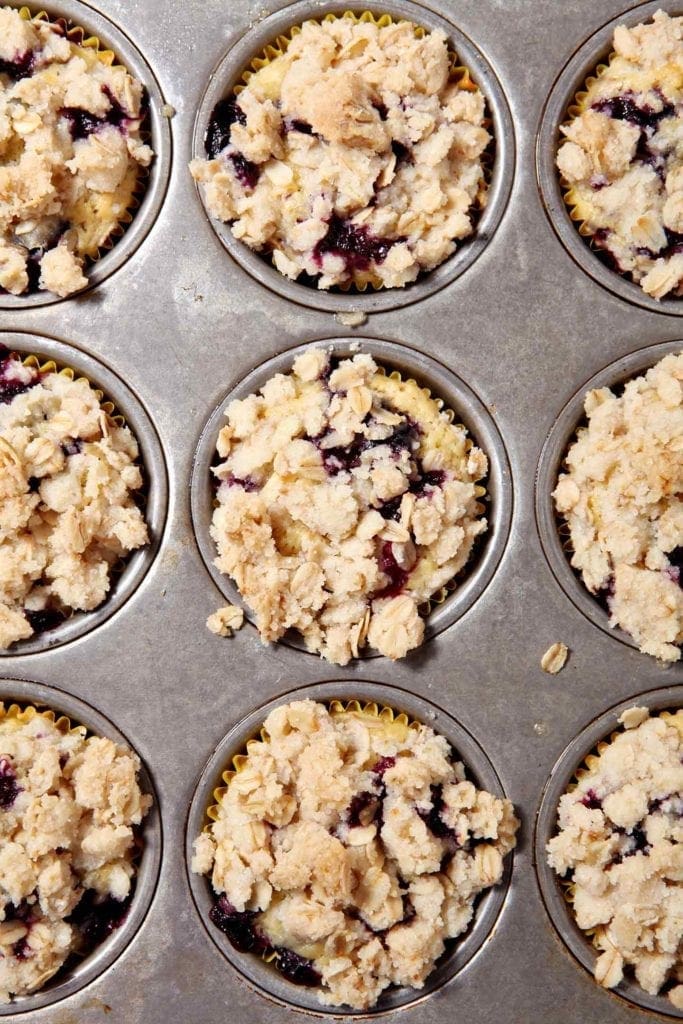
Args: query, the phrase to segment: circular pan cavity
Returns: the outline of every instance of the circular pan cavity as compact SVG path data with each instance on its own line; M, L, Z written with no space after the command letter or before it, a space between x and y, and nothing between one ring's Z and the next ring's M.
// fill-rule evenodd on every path
M405 690L373 682L341 680L308 685L285 693L256 709L230 730L214 751L202 771L190 806L186 835L186 862L189 884L197 911L210 938L233 967L262 994L286 1006L321 1016L365 1017L417 1005L464 969L488 939L502 911L512 875L512 853L506 858L504 874L500 884L487 890L476 901L473 922L463 936L455 940L428 977L423 989L398 988L386 990L372 1010L361 1012L342 1007L323 1007L312 990L294 985L283 977L273 965L265 962L257 955L236 950L225 935L208 918L212 903L210 880L191 871L192 844L207 822L206 810L214 801L213 790L221 784L221 774L230 766L232 757L243 750L248 740L257 735L267 715L276 707L297 700L310 699L329 704L331 700L373 702L407 714L409 718L422 722L447 739L466 768L468 776L478 786L501 798L506 795L496 772L478 741L459 723L439 707Z
M566 791L577 769L600 741L609 737L610 733L620 728L617 720L624 710L634 706L647 707L653 715L663 711L681 708L681 686L670 686L639 694L614 706L590 722L568 745L553 768L543 792L536 818L534 840L534 860L537 880L546 910L558 934L574 957L592 976L598 953L587 936L577 925L571 908L564 896L559 878L547 863L545 847L556 831L557 809L560 798ZM617 995L639 1006L656 1013L683 1019L683 1011L678 1011L665 995L650 995L634 981L626 978L612 991Z
M471 388L451 371L425 354L394 342L355 336L351 339L322 339L286 350L257 367L229 392L212 414L201 435L194 459L191 482L191 511L196 540L204 563L221 594L230 602L242 606L249 621L255 625L255 620L232 579L218 570L214 563L217 552L209 531L215 504L210 472L219 432L224 423L226 410L231 401L244 398L257 391L275 374L289 372L296 357L311 347L325 347L335 356L352 356L359 351L369 354L385 369L399 371L404 378L412 377L455 413L456 421L464 423L470 437L489 457L489 471L486 479L488 529L472 553L472 562L465 566L462 579L442 603L434 605L425 623L425 642L436 636L460 618L482 594L491 580L504 552L509 534L513 500L510 466L503 440L488 410ZM292 631L281 642L309 654L300 635ZM378 653L364 652L362 658L381 657Z
M16 657L51 650L86 634L102 624L121 608L141 583L155 559L161 541L167 514L168 484L165 460L157 433L145 408L119 377L91 356L59 341L34 334L0 331L0 345L21 355L36 355L41 361L54 360L58 369L70 367L104 393L104 398L110 400L121 414L137 440L140 451L140 463L144 471L145 517L150 537L150 543L129 556L121 573L111 577L111 589L103 604L89 612L74 612L55 628L15 643L10 648L0 651L0 658Z
M680 14L680 3L669 0L656 0L635 7L614 18L600 28L574 52L556 80L546 101L537 135L536 154L536 171L543 206L553 229L573 260L598 283L619 297L649 310L670 315L683 316L683 299L656 299L646 294L639 285L606 266L581 235L571 217L563 195L555 160L560 139L560 125L565 122L568 108L588 76L609 56L614 29L621 24L630 27L648 21L660 9L672 14Z
M649 346L618 359L596 374L576 391L564 407L550 430L542 449L536 476L535 511L537 528L544 553L553 575L572 603L594 624L610 636L637 650L638 646L633 638L620 628L609 626L609 615L596 596L592 595L583 582L578 571L573 569L559 532L559 525L563 518L555 511L552 495L567 451L584 419L584 400L587 392L593 389L618 386L642 374L667 355L683 350L683 341L672 341Z
M193 153L194 158L205 158L204 139L212 112L217 102L230 94L252 59L276 38L307 19L321 20L326 14L342 14L350 9L359 12L365 11L411 21L431 31L438 29L444 31L460 62L468 68L486 100L495 142L495 157L486 206L479 217L473 234L461 242L456 251L439 266L403 288L342 292L328 292L289 280L259 255L234 237L229 225L210 217L200 192L200 199L210 222L222 245L236 262L261 284L285 298L311 308L330 312L349 311L377 312L403 307L433 294L460 276L483 252L500 223L509 199L515 168L515 144L513 123L505 95L493 69L476 45L449 20L410 0L371 0L358 6L327 0L322 5L312 0L299 0L268 16L238 41L219 63L211 75L199 108L194 128Z
M64 298L43 290L23 297L0 293L0 308L15 310L44 306L82 296L103 282L119 269L138 248L153 226L165 198L170 172L172 146L170 120L162 114L165 101L158 83L150 67L136 46L114 23L90 6L75 0L47 0L49 2L31 5L31 13L46 12L52 21L62 17L71 25L84 28L89 35L96 36L104 46L114 52L118 61L135 77L143 83L147 95L150 142L155 154L136 210L122 237L115 241L114 245L87 268L88 286L79 292ZM11 6L19 7L24 6L12 0Z
M153 782L142 759L139 780L141 789L152 796L153 802L142 826L144 846L136 874L134 896L124 922L87 956L72 965L68 962L44 987L32 994L17 997L8 1004L0 1004L0 1018L31 1012L55 1003L77 992L103 974L132 943L149 910L156 890L162 854L162 829L158 801ZM137 752L131 742L106 717L84 702L54 687L24 680L0 678L0 699L6 706L15 703L21 706L32 705L38 710L53 710L68 717L74 725L84 725L90 733L108 738Z

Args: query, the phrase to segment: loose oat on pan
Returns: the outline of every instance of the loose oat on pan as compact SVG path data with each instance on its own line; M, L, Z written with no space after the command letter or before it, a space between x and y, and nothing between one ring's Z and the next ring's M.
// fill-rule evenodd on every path
M580 429L566 456L565 471L560 474L554 497L557 509L569 525L573 566L579 570L590 592L606 597L613 627L618 625L632 636L642 651L665 661L680 660L683 637L683 593L680 575L683 558L683 353L668 355L647 373L628 382L620 396L605 388L589 391L584 402L588 424Z
M547 845L548 863L559 875L570 878L573 908L579 928L588 931L600 953L595 966L595 980L609 989L619 984L625 973L634 973L639 986L654 995L664 988L675 1007L683 1008L683 958L681 954L683 907L683 712L650 718L646 708L631 708L619 719L626 729L589 758L576 786L559 800L558 833Z
M38 19L28 20L10 7L0 7L0 289L18 295L40 288L64 297L87 286L86 260L93 260L119 224L125 223L141 170L149 165L154 154L139 136L144 104L142 84L119 65L101 61L97 50L68 39L62 26Z
M211 876L215 899L210 917L238 949L259 954L275 951L278 968L295 983L316 986L321 1003L369 1010L388 986L422 987L450 940L467 930L478 894L502 880L504 856L514 847L518 823L511 803L474 787L446 739L424 725L409 725L404 716L394 718L302 700L274 709L265 721L265 739L249 743L247 756L220 799L217 818L195 842L192 870Z
M578 103L579 110L561 130L567 140L560 146L556 163L569 189L566 199L595 248L604 252L613 268L640 284L645 292L658 299L683 294L683 158L678 141L683 123L683 17L673 17L660 10L651 22L628 29L622 25L615 30L613 44L615 55L589 82Z
M440 30L422 34L407 20L382 26L341 16L321 23L306 21L283 52L254 74L239 95L222 101L214 110L206 138L207 160L193 160L191 173L202 185L210 215L230 224L235 237L256 251L270 255L276 268L286 277L314 282L322 290L339 285L400 287L442 263L473 230L473 215L486 201L482 156L491 138L485 127L484 97L469 79L454 76L445 36Z
M468 440L465 428L451 423L437 401L415 383L383 375L369 354L333 359L325 350L313 347L295 359L291 373L274 375L257 394L229 403L226 425L219 434L217 451L221 462L212 470L220 484L210 532L218 547L217 568L231 576L253 611L264 642L276 641L289 629L300 631L309 649L338 664L346 664L366 643L389 658L400 658L423 641L424 624L417 608L464 568L476 539L488 527L479 498L485 492L476 483L487 473L487 457Z
M105 738L85 735L85 729L63 731L46 715L24 713L20 716L0 715L0 1003L42 987L74 953L85 954L121 924L129 908L135 871L135 829L149 808L152 798L141 793L137 779L140 763L131 751Z
M145 520L135 501L135 493L142 485L137 443L127 426L119 426L105 414L95 391L85 379L74 379L56 372L42 372L0 349L0 649L58 624L71 610L92 610L102 603L110 588L112 567L126 555L149 541Z

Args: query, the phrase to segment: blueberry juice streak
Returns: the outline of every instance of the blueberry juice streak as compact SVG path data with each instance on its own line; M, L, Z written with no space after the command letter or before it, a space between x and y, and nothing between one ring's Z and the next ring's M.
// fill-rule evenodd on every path
M105 115L99 116L81 108L67 107L61 109L60 114L68 121L70 133L73 140L86 139L91 135L97 133L107 126L113 126L124 134L128 123L132 119L107 86L104 86L102 90L109 100L110 108Z
M313 251L313 258L317 266L322 269L324 255L329 254L343 258L347 273L351 274L355 271L366 271L372 263L382 264L390 250L395 244L405 241L403 237L394 239L380 238L372 234L367 227L356 225L333 214L328 223L327 232L316 245Z

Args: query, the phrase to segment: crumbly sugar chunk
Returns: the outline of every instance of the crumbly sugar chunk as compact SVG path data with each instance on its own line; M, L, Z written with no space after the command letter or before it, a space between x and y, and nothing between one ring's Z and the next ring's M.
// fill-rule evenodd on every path
M591 931L595 945L601 951L595 966L595 980L609 989L621 982L625 971L632 972L639 985L649 994L656 994L669 982L681 979L683 970L681 951L681 921L683 917L683 712L649 718L642 708L632 708L620 717L626 728L588 760L589 767L581 773L577 786L560 798L558 813L558 833L547 845L548 863L561 877L571 873L573 885L573 908L579 928ZM679 1007L680 985L669 990L672 1002Z
M208 617L206 624L208 629L213 633L222 637L227 637L232 635L234 631L239 630L243 624L244 620L244 614L241 608L230 604L219 609Z
M108 907L108 901L120 902L122 914L132 891L134 875L134 828L140 824L152 801L141 792L137 779L140 764L134 753L104 737L86 736L84 729L65 732L49 718L40 714L24 717L0 716L0 1003L36 990L57 972L71 954L83 946L78 926L68 920L83 897Z
M103 411L97 394L87 381L24 366L18 358L0 355L0 649L31 636L35 629L48 628L71 610L93 610L109 593L111 568L129 553L149 542L145 519L134 498L142 484L137 443L130 430L113 422Z
M606 252L617 270L641 285L645 292L658 299L683 293L683 155L678 141L683 123L683 19L659 10L650 23L615 29L614 55L607 66L590 79L578 113L561 129L565 139L558 150L557 165L568 188L567 200L590 233L595 247Z
M606 592L612 625L621 627L634 638L641 650L664 661L679 661L683 639L683 593L680 576L680 556L683 545L683 405L682 401L683 355L669 354L645 374L628 382L620 396L605 388L588 392L585 402L587 425L580 429L566 456L566 471L560 474L554 497L556 508L569 525L573 553L571 561L591 593Z
M404 21L384 26L340 17L320 24L308 20L287 45L286 51L253 75L239 96L218 105L209 132L208 159L194 160L190 170L203 189L209 212L219 220L230 222L234 236L254 250L269 254L280 273L295 280L302 272L315 278L320 289L348 283L399 288L442 263L473 230L473 212L485 205L486 193L482 156L492 138L485 127L485 97L468 79L458 82L452 74L446 37L440 30L418 35L414 24Z
M231 403L216 448L222 461L213 471L219 483L211 533L218 549L217 568L230 575L254 613L263 642L276 641L290 628L301 633L309 649L338 664L346 664L366 642L389 658L398 659L421 643L425 627L417 608L464 568L477 537L487 529L478 481L487 474L487 456L468 439L464 427L453 424L434 398L415 383L385 376L367 353L331 361L327 351L313 347L297 358L291 373L275 375L258 393Z
M319 1000L326 1005L370 1009L389 984L421 988L445 948L444 943L468 929L477 895L503 878L503 859L514 846L518 824L511 802L475 788L446 740L427 726L359 711L330 711L323 705L306 699L273 710L265 722L266 739L250 743L246 761L230 781L219 805L217 820L195 841L194 872L210 875L217 899L211 918L229 935L248 926L271 946L289 951L287 959L317 976Z
M0 289L19 296L28 290L35 270L38 287L64 297L88 285L83 272L86 259L94 259L131 207L140 172L153 158L152 150L141 140L140 129L144 114L142 84L118 64L109 66L94 49L69 40L60 27L37 19L25 20L16 9L0 6Z

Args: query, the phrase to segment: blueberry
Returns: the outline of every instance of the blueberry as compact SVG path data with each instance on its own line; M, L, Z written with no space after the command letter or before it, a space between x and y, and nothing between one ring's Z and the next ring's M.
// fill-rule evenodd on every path
M391 768L393 768L396 762L396 758L393 756L387 756L379 759L371 769L372 772L380 777L383 777L384 773Z
M132 894L122 901L117 900L110 896L100 898L94 890L87 890L67 920L77 928L85 948L90 949L99 944L123 923L127 914L132 898Z
M65 618L65 614L56 609L47 608L39 610L30 610L24 609L24 614L35 633L43 633L55 628L61 624Z
M238 912L225 896L221 896L214 904L209 913L210 920L226 935L234 947L243 952L263 953L271 947L264 935L254 924L255 912Z
M589 809L602 809L602 800L597 795L593 789L589 789L581 800L581 804Z
M218 102L213 109L205 137L205 150L209 159L216 159L221 151L229 144L231 127L235 123L246 125L246 116L238 104L236 98L232 97Z
M313 962L284 947L274 947L277 955L276 965L279 971L290 981L296 985L312 987L321 984L321 976L313 966Z
M324 254L329 253L340 257L344 260L347 272L356 270L363 271L367 270L371 263L382 264L393 245L405 240L404 238L389 239L376 237L364 226L358 226L333 214L329 221L326 235L316 244L313 254L316 264L321 267Z
M35 55L32 51L28 51L11 61L8 61L0 58L0 74L7 74L12 81L16 81L31 76L33 72L35 64Z
M245 188L253 190L258 182L260 174L260 169L258 165L249 160L239 153L234 153L229 156L232 163L237 177L239 181Z
M11 808L22 789L16 784L16 774L12 764L7 757L0 756L0 810L4 811Z
M382 589L374 594L373 598L385 598L394 597L402 592L409 576L408 572L400 567L393 554L393 546L391 542L384 542L381 547L378 561L380 569L389 579L389 583Z

